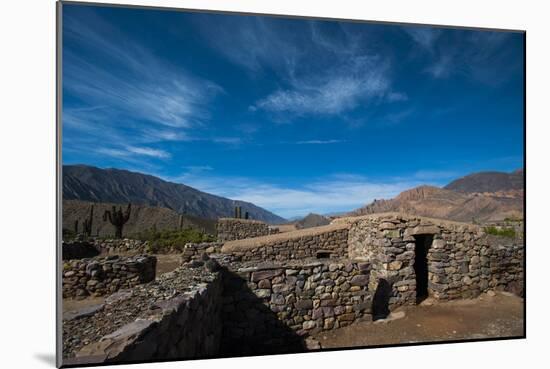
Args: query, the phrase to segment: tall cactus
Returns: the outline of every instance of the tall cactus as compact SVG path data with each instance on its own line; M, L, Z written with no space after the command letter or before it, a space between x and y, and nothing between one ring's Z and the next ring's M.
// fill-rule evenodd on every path
M179 215L179 231L181 232L183 228L184 219L183 215Z
M234 218L241 219L242 219L243 214L242 213L242 207L240 206L235 206L234 211ZM248 219L247 215L248 213L249 212L245 212L245 218Z
M75 237L78 233L78 228L79 222L77 218L74 223L74 229Z
M90 237L92 233L92 227L93 217L94 205L91 205L89 216L89 217L84 219L83 226L83 232L85 237Z
M246 210L245 215L245 219L249 219L249 214Z
M115 238L122 238L122 232L124 224L128 221L131 211L131 203L129 203L127 209L123 214L122 207L117 210L115 206L112 206L112 211L106 210L103 216L103 220L105 221L108 219L111 224L115 227Z

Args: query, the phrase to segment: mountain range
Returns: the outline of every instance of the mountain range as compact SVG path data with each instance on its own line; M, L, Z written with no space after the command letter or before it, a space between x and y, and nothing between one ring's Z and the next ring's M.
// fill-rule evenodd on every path
M421 186L403 192L394 198L385 200L375 200L371 203L348 214L353 216L392 211L402 212L424 216L468 222L491 222L500 221L509 218L516 218L523 219L524 189L524 174L522 169L510 173L498 172L483 172L471 174L453 181L442 188L431 186Z
M209 194L185 185L166 181L154 176L118 169L104 169L83 165L64 165L63 172L64 227L70 228L76 219L84 219L91 203L101 206L109 204L121 204L132 203L142 216L128 224L128 232L134 227L137 231L153 225L162 227L165 222L167 227L172 228L180 222L179 215L185 215L187 224L205 229L213 227L211 223L201 221L233 216L235 206L241 206L243 214L247 211L251 219L261 220L271 224L282 224L288 221L267 210L250 203ZM345 215L351 216L393 211L397 211L424 216L468 222L489 222L498 221L508 218L523 218L524 190L524 173L522 169L510 173L500 172L482 172L471 174L455 180L443 187L421 186L405 191L392 199L376 200ZM298 227L308 227L327 222L328 218L311 214L300 221L294 221Z
M206 193L185 185L166 181L154 176L130 171L111 168L105 169L84 165L64 165L62 183L63 200L76 200L99 203L111 203L122 204L126 203L171 209L176 213L209 219L214 219L233 216L235 206L241 206L243 215L247 211L251 219L260 220L271 224L284 222L285 219L269 211L248 202L230 199Z

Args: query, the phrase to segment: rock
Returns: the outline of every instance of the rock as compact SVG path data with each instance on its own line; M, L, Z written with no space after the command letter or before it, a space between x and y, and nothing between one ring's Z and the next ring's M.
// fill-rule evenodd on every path
M283 295L279 294L272 294L271 297L271 303L275 304L276 305L284 305L285 303L285 299Z
M187 264L191 268L198 268L203 266L205 262L197 260L194 260Z
M353 277L352 278L350 282L352 286L365 286L368 284L369 280L369 276L367 275L357 275Z
M323 329L328 330L333 328L335 323L335 318L333 317L328 317L330 318L325 318L324 321Z
M298 309L305 310L312 309L313 307L313 301L309 299L304 299L296 301L295 306Z
M305 343L307 350L317 350L321 349L321 345L320 345L319 341L316 340L310 337L308 337L305 341Z
M271 284L269 280L267 279L263 279L258 282L258 288L263 289L269 289L271 288Z
M253 272L251 277L251 281L254 282L258 282L261 280L266 279L270 279L279 275L283 274L283 270L281 269L277 269L273 270L264 270Z
M401 261L394 261L389 263L389 270L398 270L402 268L403 262Z
M353 313L347 313L345 314L344 314L337 316L337 319L340 321L346 321L350 322L354 320L355 320L355 314Z
M209 258L205 263L205 268L210 272L216 272L222 269L221 268L221 267L217 261Z
M392 230L397 228L395 224L390 222L382 222L378 227L378 229L383 230Z
M258 289L254 291L255 293L258 298L266 298L271 296L271 290L269 289Z

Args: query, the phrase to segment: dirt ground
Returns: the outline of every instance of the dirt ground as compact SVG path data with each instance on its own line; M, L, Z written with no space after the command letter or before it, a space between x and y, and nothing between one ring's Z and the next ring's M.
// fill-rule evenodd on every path
M156 257L157 257L156 274L158 276L164 273L169 272L177 268L181 263L180 254L157 254ZM104 297L88 297L82 300L68 299L63 299L63 312L78 310L87 307L100 304L104 302Z
M494 297L485 293L476 299L462 300L440 303L429 300L424 301L421 305L397 308L388 319L375 322L359 322L346 327L328 332L322 332L313 337L320 342L321 348L331 348L425 342L519 336L523 335L523 299L513 295L497 293Z
M181 265L181 254L157 254L156 257L157 258L156 273L157 276L164 273L172 271Z

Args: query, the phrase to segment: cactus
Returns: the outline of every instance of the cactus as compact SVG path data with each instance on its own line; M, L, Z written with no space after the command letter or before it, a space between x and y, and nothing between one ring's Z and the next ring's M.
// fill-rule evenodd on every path
M74 229L75 237L78 233L78 228L79 222L77 218L74 223Z
M90 237L92 233L92 227L93 217L94 205L91 205L89 216L88 218L84 219L83 226L83 232L85 237Z
M240 206L235 206L234 211L234 218L240 219L244 218L242 216L242 207ZM244 217L245 215L245 219L248 219L248 212L245 212Z
M127 209L123 214L122 207L117 210L115 206L112 207L112 211L106 210L103 216L103 220L105 221L108 219L111 224L115 227L115 238L122 238L122 232L124 224L128 221L131 211L131 205L129 202Z
M183 228L183 224L184 220L183 215L179 215L179 231L181 232Z
M249 219L249 213L247 212L245 212L245 219Z

